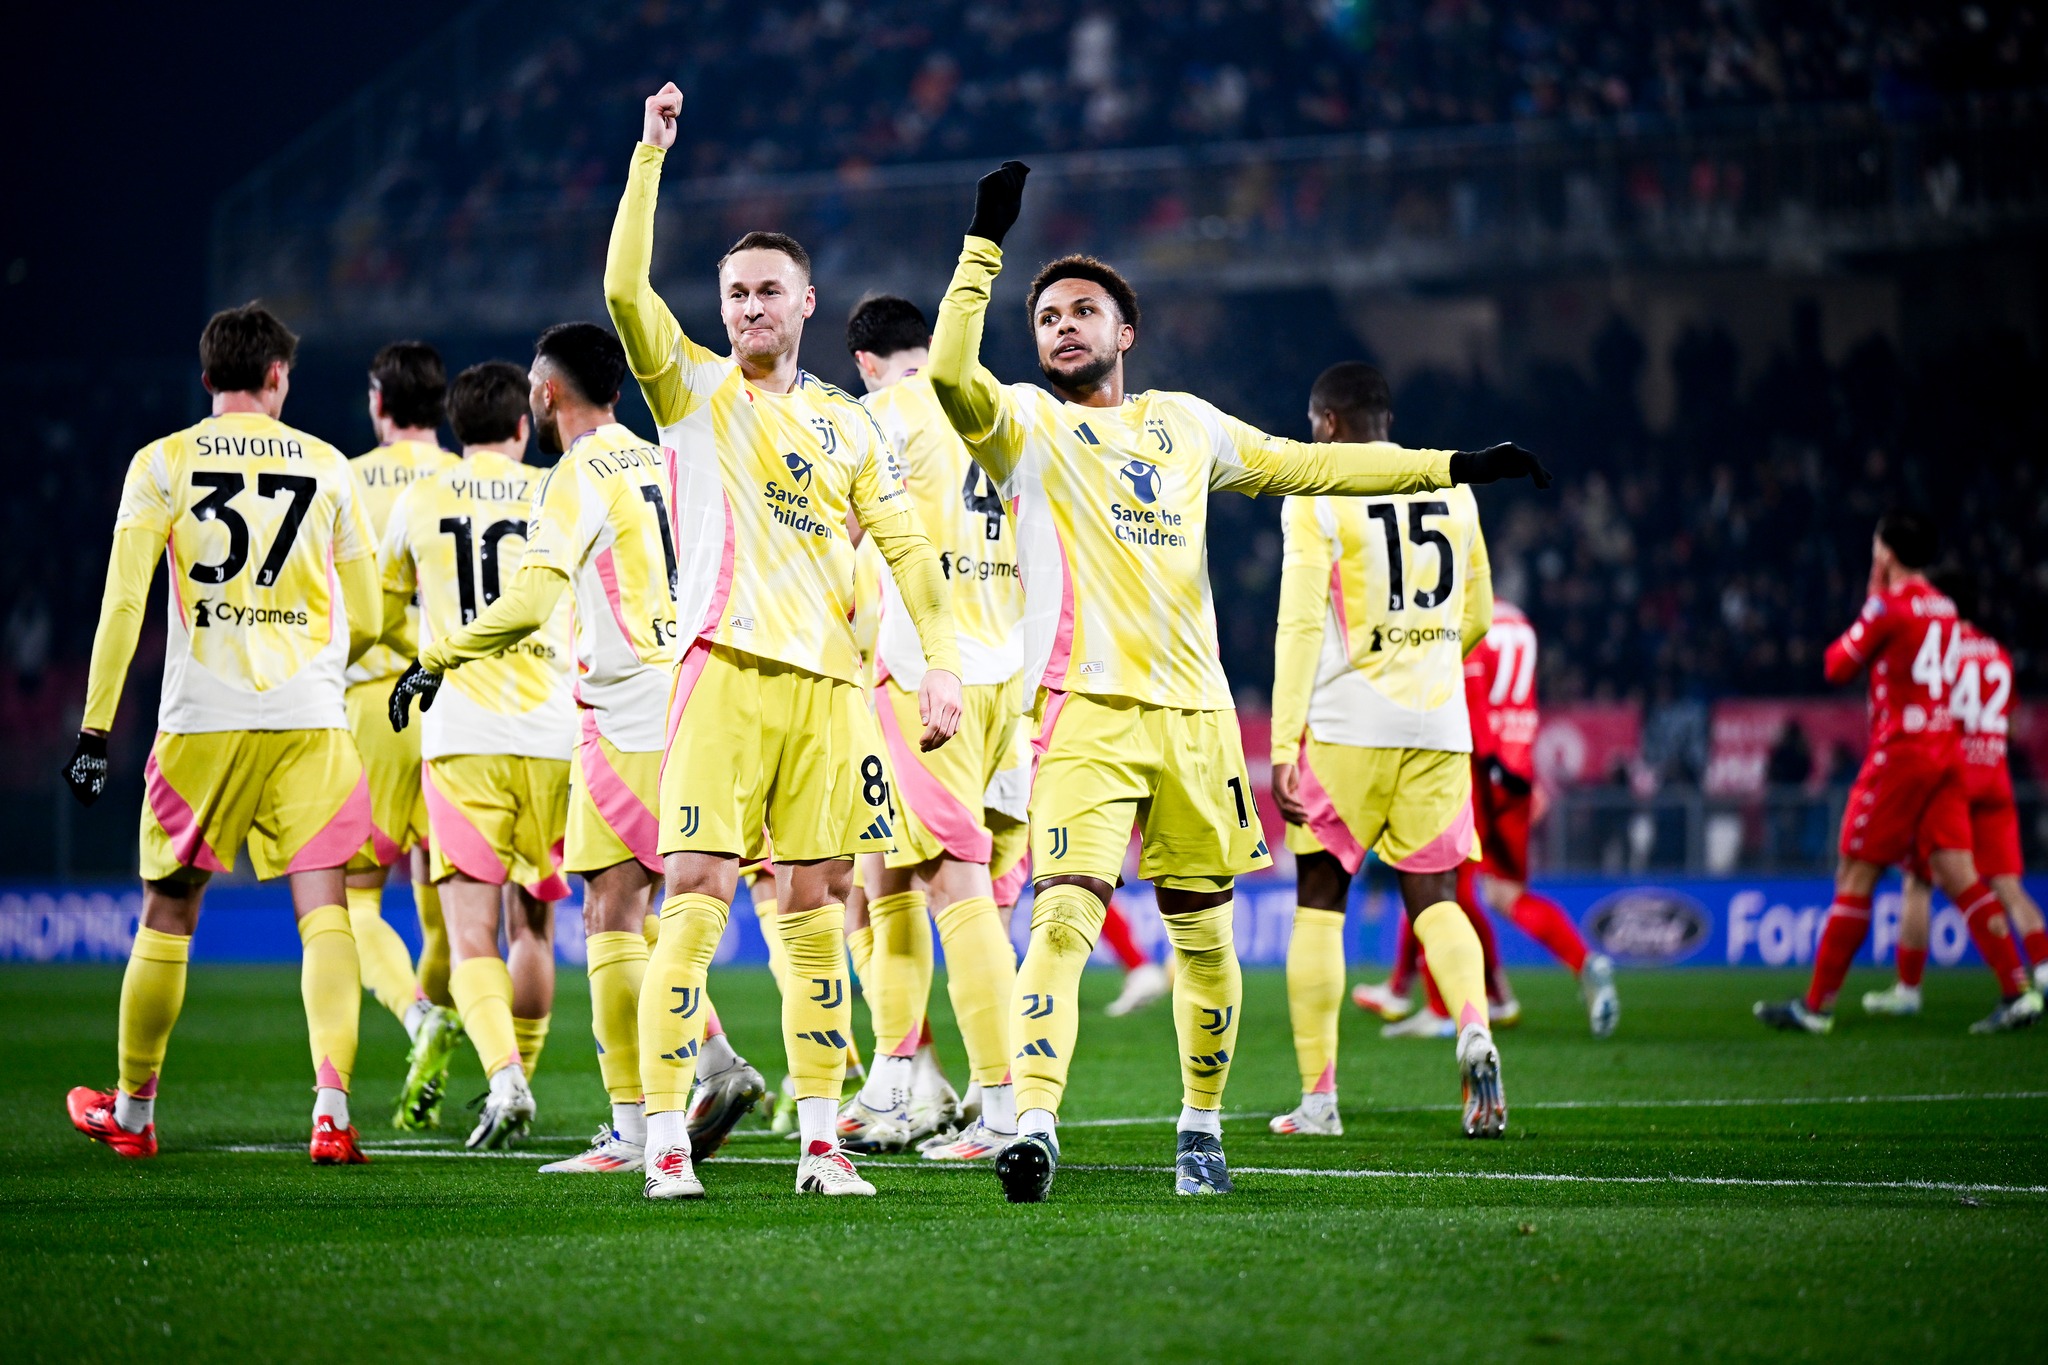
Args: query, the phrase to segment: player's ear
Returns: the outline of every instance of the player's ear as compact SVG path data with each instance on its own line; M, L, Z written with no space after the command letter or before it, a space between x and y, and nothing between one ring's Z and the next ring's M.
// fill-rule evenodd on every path
M1120 352L1127 352L1134 347L1136 336L1135 329L1130 323L1124 323L1119 326L1117 347Z
M816 305L816 295L814 286L808 283L805 287L804 301L802 316L807 319L814 313Z

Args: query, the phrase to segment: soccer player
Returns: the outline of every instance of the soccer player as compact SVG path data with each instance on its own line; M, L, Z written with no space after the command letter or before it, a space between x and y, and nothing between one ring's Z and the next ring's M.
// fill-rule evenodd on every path
M427 647L392 695L395 709L412 693L431 695L447 670L512 647L549 621L565 593L574 599L577 728L562 865L585 878L584 916L594 1032L613 1117L585 1153L541 1168L550 1174L639 1171L647 1135L640 1060L639 998L650 952L645 928L651 887L659 869L655 808L666 701L677 653L673 530L666 515L666 457L616 420L614 408L627 368L618 338L588 322L561 324L541 334L528 378L528 407L541 449L563 457L539 482L519 571L472 623ZM706 1033L705 1142L714 1147L763 1092L761 1078L717 1031Z
M1931 877L1962 912L1974 942L2000 984L2002 1004L1983 1024L1993 1029L2023 1027L2039 1016L2043 1000L2029 985L1997 895L1980 877L1973 853L1967 776L1945 664L1960 627L1954 604L1924 576L1938 549L1934 527L1917 513L1898 509L1881 518L1875 530L1867 599L1857 621L1825 651L1825 674L1830 683L1842 684L1869 668L1870 746L1845 808L1833 905L1822 929L1808 994L1785 1002L1757 1002L1753 1013L1770 1027L1824 1034L1833 1028L1835 1000L1847 971L1869 931L1871 895L1886 866L1903 861L1918 847L1926 847Z
M927 375L930 326L910 300L884 295L861 302L847 323L847 343L867 389L864 403L888 444L914 511L935 545L951 604L962 671L963 710L959 731L940 749L920 751L919 692L928 666L916 627L888 565L881 565L872 698L884 739L897 815L895 852L869 856L867 916L873 944L863 985L875 1023L876 1056L864 1087L841 1113L841 1137L856 1128L850 1144L884 1150L932 1136L945 1121L944 1091L913 1110L915 1061L928 1048L925 1015L932 972L931 914L946 956L949 994L982 1108L969 1130L926 1150L928 1160L975 1159L990 1155L1016 1133L1007 1026L1016 962L995 897L990 865L1015 863L1022 852L1024 828L987 811L986 794L1010 759L1021 724L1022 594L1011 517L937 404Z
M1029 806L1035 895L1030 939L1014 994L1012 1038L1020 1137L999 1152L994 1166L1008 1199L1024 1203L1048 1196L1058 1160L1056 1116L1077 1036L1077 988L1136 825L1143 841L1138 874L1152 880L1178 962L1173 997L1185 1103L1177 1125L1175 1190L1195 1195L1231 1188L1220 1139L1220 1103L1236 1041L1242 984L1232 938L1232 879L1268 863L1217 641L1206 563L1206 500L1216 488L1253 494L1406 492L1543 470L1513 446L1475 454L1404 450L1391 445L1305 444L1273 438L1184 393L1126 393L1124 359L1139 335L1137 294L1114 268L1087 256L1062 257L1041 269L1028 290L1028 309L1046 389L998 383L977 355L1004 234L1017 218L1027 167L1011 161L979 182L975 213L932 340L931 375L938 402L1015 513L1025 592L1026 679L1037 688L1037 772Z
M561 596L539 629L493 656L472 660L435 693L420 722L421 782L430 825L431 879L440 889L453 957L450 990L490 1086L468 1145L472 1149L500 1149L525 1133L536 1111L528 1080L546 1030L552 991L551 903L568 894L556 863L565 825L576 720L570 689L570 603ZM464 370L449 393L450 421L464 450L456 466L414 481L396 501L380 552L388 631L402 619L407 602L419 601L418 644L424 652L473 622L517 576L529 542L529 512L542 479L523 463L528 442L527 375L514 364L493 362ZM510 949L522 967L526 1014L515 1010L515 982L498 946L501 920L507 923ZM402 703L387 718L401 732L411 717ZM547 971L533 960L545 946Z
M1491 575L1476 501L1467 487L1383 498L1291 497L1284 503L1282 583L1276 639L1271 760L1273 795L1288 823L1287 846L1297 857L1298 899L1287 957L1288 998L1303 1092L1298 1109L1270 1121L1275 1134L1341 1135L1335 1064L1344 982L1343 923L1350 882L1371 847L1394 869L1411 926L1455 1026L1468 1137L1500 1137L1507 1118L1489 1019L1482 946L1456 899L1458 868L1476 852L1463 661L1489 630L1492 608ZM1311 390L1308 421L1317 442L1385 443L1393 420L1388 385L1379 370L1348 361L1324 370Z
M298 339L269 311L253 303L214 314L199 340L203 382L212 396L212 413L194 426L149 444L135 455L124 483L91 663L83 727L64 774L78 800L89 805L104 792L107 738L135 648L155 563L164 558L168 576L166 661L157 733L148 762L140 844L143 910L120 996L117 1090L75 1088L66 1099L75 1127L127 1157L155 1155L154 1106L167 1045L184 997L190 944L210 874L231 871L244 838L259 878L287 877L303 947L302 984L316 1084L310 1156L315 1165L365 1162L348 1115L348 1090L357 1047L361 976L346 903L344 865L370 835L370 799L361 761L347 731L344 670L377 639L382 624L373 545L346 459L333 447L280 422Z
M1974 587L1962 573L1930 573L1930 581L1956 604L1959 624L1945 654L1943 672L1949 691L1949 708L1960 729L1972 834L1972 851L1979 873L1999 897L2032 965L2032 985L2037 992L2048 985L2048 936L2040 910L2024 887L2018 818L2006 759L2014 674L2011 658L2002 644L1973 625L1977 614ZM1888 1015L1917 1015L1929 937L1931 880L1927 848L1917 849L1904 884L1896 964L1898 981L1886 991L1866 993L1862 1002L1867 1012ZM2004 1010L1973 1026L1979 1031L1996 1031Z
M421 793L419 731L394 732L387 717L388 694L413 654L419 610L408 600L401 634L390 644L380 642L347 671L349 725L369 783L373 826L370 838L348 863L348 900L365 989L400 1020L422 1066L408 1081L393 1123L400 1129L437 1127L447 1064L461 1040L448 989L449 949L437 889L428 873L426 849L427 816ZM368 409L379 445L349 462L372 533L381 545L396 500L412 482L457 465L459 457L439 447L438 429L445 415L447 382L442 356L424 341L398 341L378 350L369 370ZM391 870L403 862L408 868L423 941L417 971L402 940L381 915L382 892Z
M1537 637L1525 614L1515 605L1495 599L1492 629L1467 657L1464 670L1467 707L1471 719L1474 810L1483 860L1475 877L1470 869L1461 869L1460 899L1473 914L1503 907L1514 924L1552 953L1577 979L1593 1037L1609 1038L1617 1025L1620 1011L1611 958L1591 951L1563 907L1528 888L1528 848L1535 801L1533 748L1539 720L1536 696Z
M840 1149L834 1128L851 1027L844 917L854 854L889 847L888 780L856 674L857 651L849 619L854 575L849 514L878 542L930 665L919 690L920 746L928 751L949 739L960 724L960 666L943 574L869 414L851 397L803 372L797 363L803 323L815 308L808 253L792 237L764 232L745 233L719 262L718 281L730 352L722 356L688 339L650 284L655 207L664 152L674 141L683 98L672 82L648 99L604 274L607 303L667 448L684 648L674 683L659 795L667 896L641 1007L642 1064L649 1114L648 1197L701 1197L681 1108L697 1067L704 980L736 889L738 869L766 831L789 882L776 917L786 956L781 1020L799 1127L798 1191L863 1196L875 1192Z

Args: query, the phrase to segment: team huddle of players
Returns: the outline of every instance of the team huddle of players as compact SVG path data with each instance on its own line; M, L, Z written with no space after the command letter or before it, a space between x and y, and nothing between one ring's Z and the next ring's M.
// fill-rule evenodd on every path
M572 322L542 333L529 368L491 362L446 379L430 347L401 342L373 361L369 402L381 445L355 460L280 422L297 339L256 304L216 315L200 342L213 415L134 457L117 522L83 728L66 776L83 800L104 790L107 740L157 559L170 578L165 680L142 817L143 916L121 992L116 1089L71 1092L73 1123L128 1156L155 1153L154 1103L205 884L246 845L257 876L290 879L316 1085L311 1158L322 1165L366 1161L348 1107L364 988L402 1022L412 1045L398 1126L436 1125L451 1058L467 1042L490 1081L469 1145L497 1148L527 1131L553 994L552 909L580 875L594 1034L612 1115L586 1151L543 1171L642 1173L650 1199L701 1197L698 1169L767 1088L720 1027L707 971L746 880L782 997L782 1125L795 1130L799 1192L873 1194L848 1154L919 1147L930 1161L989 1160L1011 1201L1044 1200L1060 1159L1056 1120L1078 1036L1078 987L1136 836L1175 957L1170 983L1185 1102L1176 1127L1175 1189L1189 1195L1229 1191L1220 1109L1241 1022L1232 879L1270 864L1218 650L1205 551L1208 494L1289 495L1273 762L1303 889L1287 970L1304 1099L1276 1132L1334 1132L1343 895L1368 848L1398 871L1438 1030L1454 1041L1469 1136L1499 1136L1507 1122L1490 1010L1512 1010L1471 869L1482 846L1485 893L1578 970L1596 1034L1614 1027L1612 973L1553 904L1526 890L1534 636L1509 608L1496 612L1471 483L1549 474L1515 445L1458 453L1391 445L1385 382L1364 365L1334 367L1311 393L1312 444L1269 437L1186 393L1124 391L1124 356L1138 339L1138 298L1113 267L1081 255L1045 265L1027 295L1044 385L1000 383L978 358L985 313L1028 170L1014 161L987 176L935 328L903 299L869 299L847 329L869 395L858 401L798 367L803 324L817 306L804 247L778 232L747 232L717 267L726 352L689 339L650 284L657 189L683 99L672 84L649 99L607 256L604 291L614 329ZM970 1076L964 1100L935 1075L926 1022L935 923ZM380 912L382 886L404 864L425 940L417 964ZM853 978L869 1000L875 1055L851 1097ZM629 374L660 426L651 443L615 419ZM1036 886L1021 963L1007 923L1028 875ZM523 463L532 441L560 460L542 473ZM463 449L438 448L444 418Z

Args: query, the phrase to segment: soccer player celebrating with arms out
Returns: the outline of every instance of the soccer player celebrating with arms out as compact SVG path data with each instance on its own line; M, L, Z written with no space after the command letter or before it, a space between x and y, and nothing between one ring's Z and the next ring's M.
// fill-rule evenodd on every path
M933 337L931 375L938 402L1015 513L1025 592L1025 676L1037 689L1037 770L1029 803L1035 899L1029 945L1017 979L1011 1035L1020 1136L997 1153L995 1171L1012 1202L1046 1198L1057 1166L1056 1116L1078 1032L1077 989L1135 824L1143 840L1139 874L1151 880L1179 963L1172 994L1185 1097L1177 1131L1176 1191L1220 1194L1231 1187L1221 1144L1220 1104L1237 1036L1242 984L1232 937L1233 878L1269 864L1218 647L1206 562L1206 500L1216 488L1253 494L1410 492L1519 474L1548 478L1530 455L1510 446L1465 456L1376 444L1305 444L1273 438L1184 393L1125 393L1124 358L1138 337L1138 298L1119 272L1092 257L1065 257L1042 268L1029 288L1028 305L1041 370L1051 389L1000 384L978 359L984 315L1001 260L1001 239L1017 218L1027 167L1012 161L980 181L974 216Z
M2032 988L2037 993L2048 986L2048 932L2039 907L2024 888L2019 820L2007 760L2014 673L2011 657L2002 644L1974 624L1978 616L1974 585L1960 572L1930 573L1930 582L1957 605L1958 623L1942 663L1949 709L1959 728L1965 766L1973 855L1978 873L1999 897L2032 965ZM1930 852L1924 838L1905 877L1896 961L1897 980L1889 990L1864 994L1865 1011L1883 1015L1918 1015L1931 918ZM2033 1021L2030 1004L2004 1005L1973 1026L1973 1032L1997 1032Z
M1845 808L1834 901L1822 931L1807 996L1784 1002L1756 1002L1755 1016L1774 1028L1824 1034L1833 1029L1835 1000L1852 960L1870 931L1871 895L1884 869L1924 846L1932 879L1964 914L1970 935L2000 984L2003 1004L1987 1023L2001 1029L2030 1025L2041 1013L2041 996L2030 989L1997 894L1981 880L1974 860L1966 767L1950 702L1946 662L1960 627L1954 604L1928 581L1924 571L1936 556L1936 532L1921 515L1896 510L1880 518L1873 539L1869 594L1857 621L1827 649L1824 664L1827 680L1840 685L1868 667L1871 743Z
M1493 604L1489 564L1475 499L1467 487L1384 498L1290 497L1283 508L1283 562L1273 695L1272 786L1296 860L1300 887L1286 965L1290 1011L1302 1084L1301 1106L1271 1121L1274 1133L1340 1135L1335 1066L1344 977L1342 926L1350 881L1372 847L1397 874L1405 908L1455 1028L1468 1137L1500 1137L1506 1121L1498 1055L1490 1031L1482 944L1456 899L1458 869L1476 852L1463 661L1489 630ZM1387 381L1371 366L1353 362L1326 369L1311 390L1308 420L1318 442L1386 442L1392 419Z
M144 908L120 994L117 1091L74 1088L66 1102L78 1130L130 1157L157 1153L153 1112L168 1041L183 1001L190 945L209 875L232 870L244 838L259 878L287 877L303 946L302 987L317 1086L310 1154L315 1165L365 1162L349 1119L348 1090L357 1047L361 977L346 904L344 866L370 836L370 795L346 722L344 670L377 639L382 623L373 543L346 460L336 449L280 422L298 338L255 303L215 314L201 337L202 380L213 397L211 416L145 447L132 460L124 486L91 664L83 728L64 776L86 805L105 790L106 747L157 559L166 559L168 636L158 731L147 767L140 856Z
M436 886L429 875L426 851L427 815L422 799L419 731L394 732L388 721L388 694L414 655L419 609L408 599L402 629L389 644L380 642L347 670L349 725L368 778L373 826L369 840L348 863L348 902L365 988L398 1017L425 1069L409 1079L393 1123L404 1130L437 1126L447 1063L461 1039L448 988L449 948ZM438 428L445 414L447 383L443 359L430 344L399 340L378 350L369 370L368 409L379 445L349 462L372 533L381 544L398 498L413 482L457 465L460 458L439 446ZM392 867L408 866L423 942L417 972L402 940L381 916L382 891Z
M988 809L990 789L1010 763L1020 729L1023 597L1010 518L988 475L977 466L935 400L927 374L930 328L909 300L884 296L863 302L848 321L847 342L869 391L864 401L895 453L913 509L938 548L958 633L964 700L960 731L944 746L926 753L918 748L918 694L928 665L894 577L883 568L875 650L874 705L888 751L897 813L897 848L867 888L872 951L863 984L875 1022L877 1054L865 1086L845 1111L866 1143L904 1145L934 1118L912 1112L912 1063L918 1051L932 972L930 913L936 920L948 967L948 988L981 1107L969 1130L923 1149L928 1160L986 1158L1017 1133L1007 1030L1016 963L991 877L1021 861L1026 826Z
M431 877L441 892L453 957L451 988L490 1085L469 1148L499 1149L526 1131L536 1109L528 1083L544 1041L552 992L551 971L519 993L498 945L501 909L508 911L512 955L531 971L536 947L552 968L550 905L568 894L556 864L564 830L576 720L570 693L570 603L562 597L538 632L455 673L421 718L422 783L431 831ZM464 452L457 466L412 482L395 504L380 552L388 627L397 624L415 594L420 604L418 643L426 649L471 623L518 573L528 539L528 513L541 479L523 463L528 437L527 375L515 365L495 361L463 372L448 395L451 421ZM403 732L410 717L403 691L386 725ZM528 996L524 1011L515 1009L515 993Z
M547 625L565 592L574 599L576 735L562 865L585 878L584 916L594 1032L613 1118L585 1153L542 1168L549 1173L639 1171L644 1154L646 1123L641 1074L639 1000L650 951L644 930L652 884L659 872L655 815L664 710L675 656L674 545L666 511L664 454L617 421L614 408L627 368L618 338L594 323L559 324L540 335L529 375L528 404L540 448L563 458L538 484L517 575L498 579L499 597L466 626L428 645L393 693L394 721L415 692L430 700L447 670L501 653ZM761 1079L716 1031L706 1045L707 1116L721 1124L707 1145L715 1145L763 1091Z
M659 176L684 100L672 83L649 98L607 257L605 295L634 371L668 448L684 648L672 694L660 802L667 899L641 1006L642 1063L649 1112L648 1197L701 1197L682 1109L698 1060L704 981L735 892L742 858L757 851L764 826L788 885L776 921L784 946L783 1032L800 1136L797 1190L835 1196L874 1193L840 1149L834 1127L852 1022L844 919L854 855L890 846L889 783L857 677L858 652L851 623L855 554L846 526L849 513L879 546L929 665L919 690L920 747L944 744L960 726L961 666L942 570L870 416L855 400L798 368L803 323L816 307L807 252L792 238L767 231L744 234L718 265L721 308L731 350L722 356L688 339L649 281Z

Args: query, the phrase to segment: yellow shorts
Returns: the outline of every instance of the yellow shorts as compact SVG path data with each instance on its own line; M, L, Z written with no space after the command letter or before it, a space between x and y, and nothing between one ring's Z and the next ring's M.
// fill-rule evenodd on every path
M1330 852L1351 872L1356 873L1368 849L1376 848L1383 861L1400 871L1420 873L1449 871L1479 854L1471 800L1471 757L1467 753L1414 749L1373 748L1324 743L1309 736L1304 741L1300 762L1300 798L1310 816L1307 826L1288 826L1285 844L1294 853Z
M579 735L572 764L563 864L564 871L588 875L636 859L650 872L661 873L662 863L657 848L659 830L652 804L658 797L662 756L659 751L630 752L617 749L599 732L593 710L581 709Z
M1120 698L1054 692L1040 698L1037 747L1040 757L1031 792L1030 826L1033 876L1084 875L1116 883L1134 826L1143 841L1138 875L1170 888L1208 889L1217 881L1271 865L1258 817L1234 711L1178 710Z
M1029 825L991 810L988 814L992 844L989 867L995 899L998 905L1013 905L1020 895L1029 875Z
M1011 754L1015 732L1023 727L1018 713L1021 679L1004 683L965 686L960 729L951 740L929 754L917 747L923 730L917 694L887 680L873 690L876 716L883 735L899 821L896 851L887 858L890 867L916 867L943 854L964 862L992 864L992 836L985 801L989 785Z
M478 882L522 885L539 901L564 900L569 890L560 872L568 802L571 763L563 760L507 755L453 755L426 761L422 782L431 825L431 877L437 883L458 872Z
M371 801L362 763L346 729L157 734L146 768L146 796L141 819L140 871L144 880L161 880L184 868L231 873L245 838L256 875L264 880L288 873L344 867L370 836Z
M717 852L744 857L761 853L764 824L778 862L803 862L890 851L895 820L877 726L857 685L700 640L692 644L678 667L660 783L660 852Z
M389 721L388 700L397 675L349 686L345 698L347 720L369 784L372 825L370 837L349 863L350 872L372 871L392 864L427 836L428 820L421 785L421 731L418 723L394 732Z

